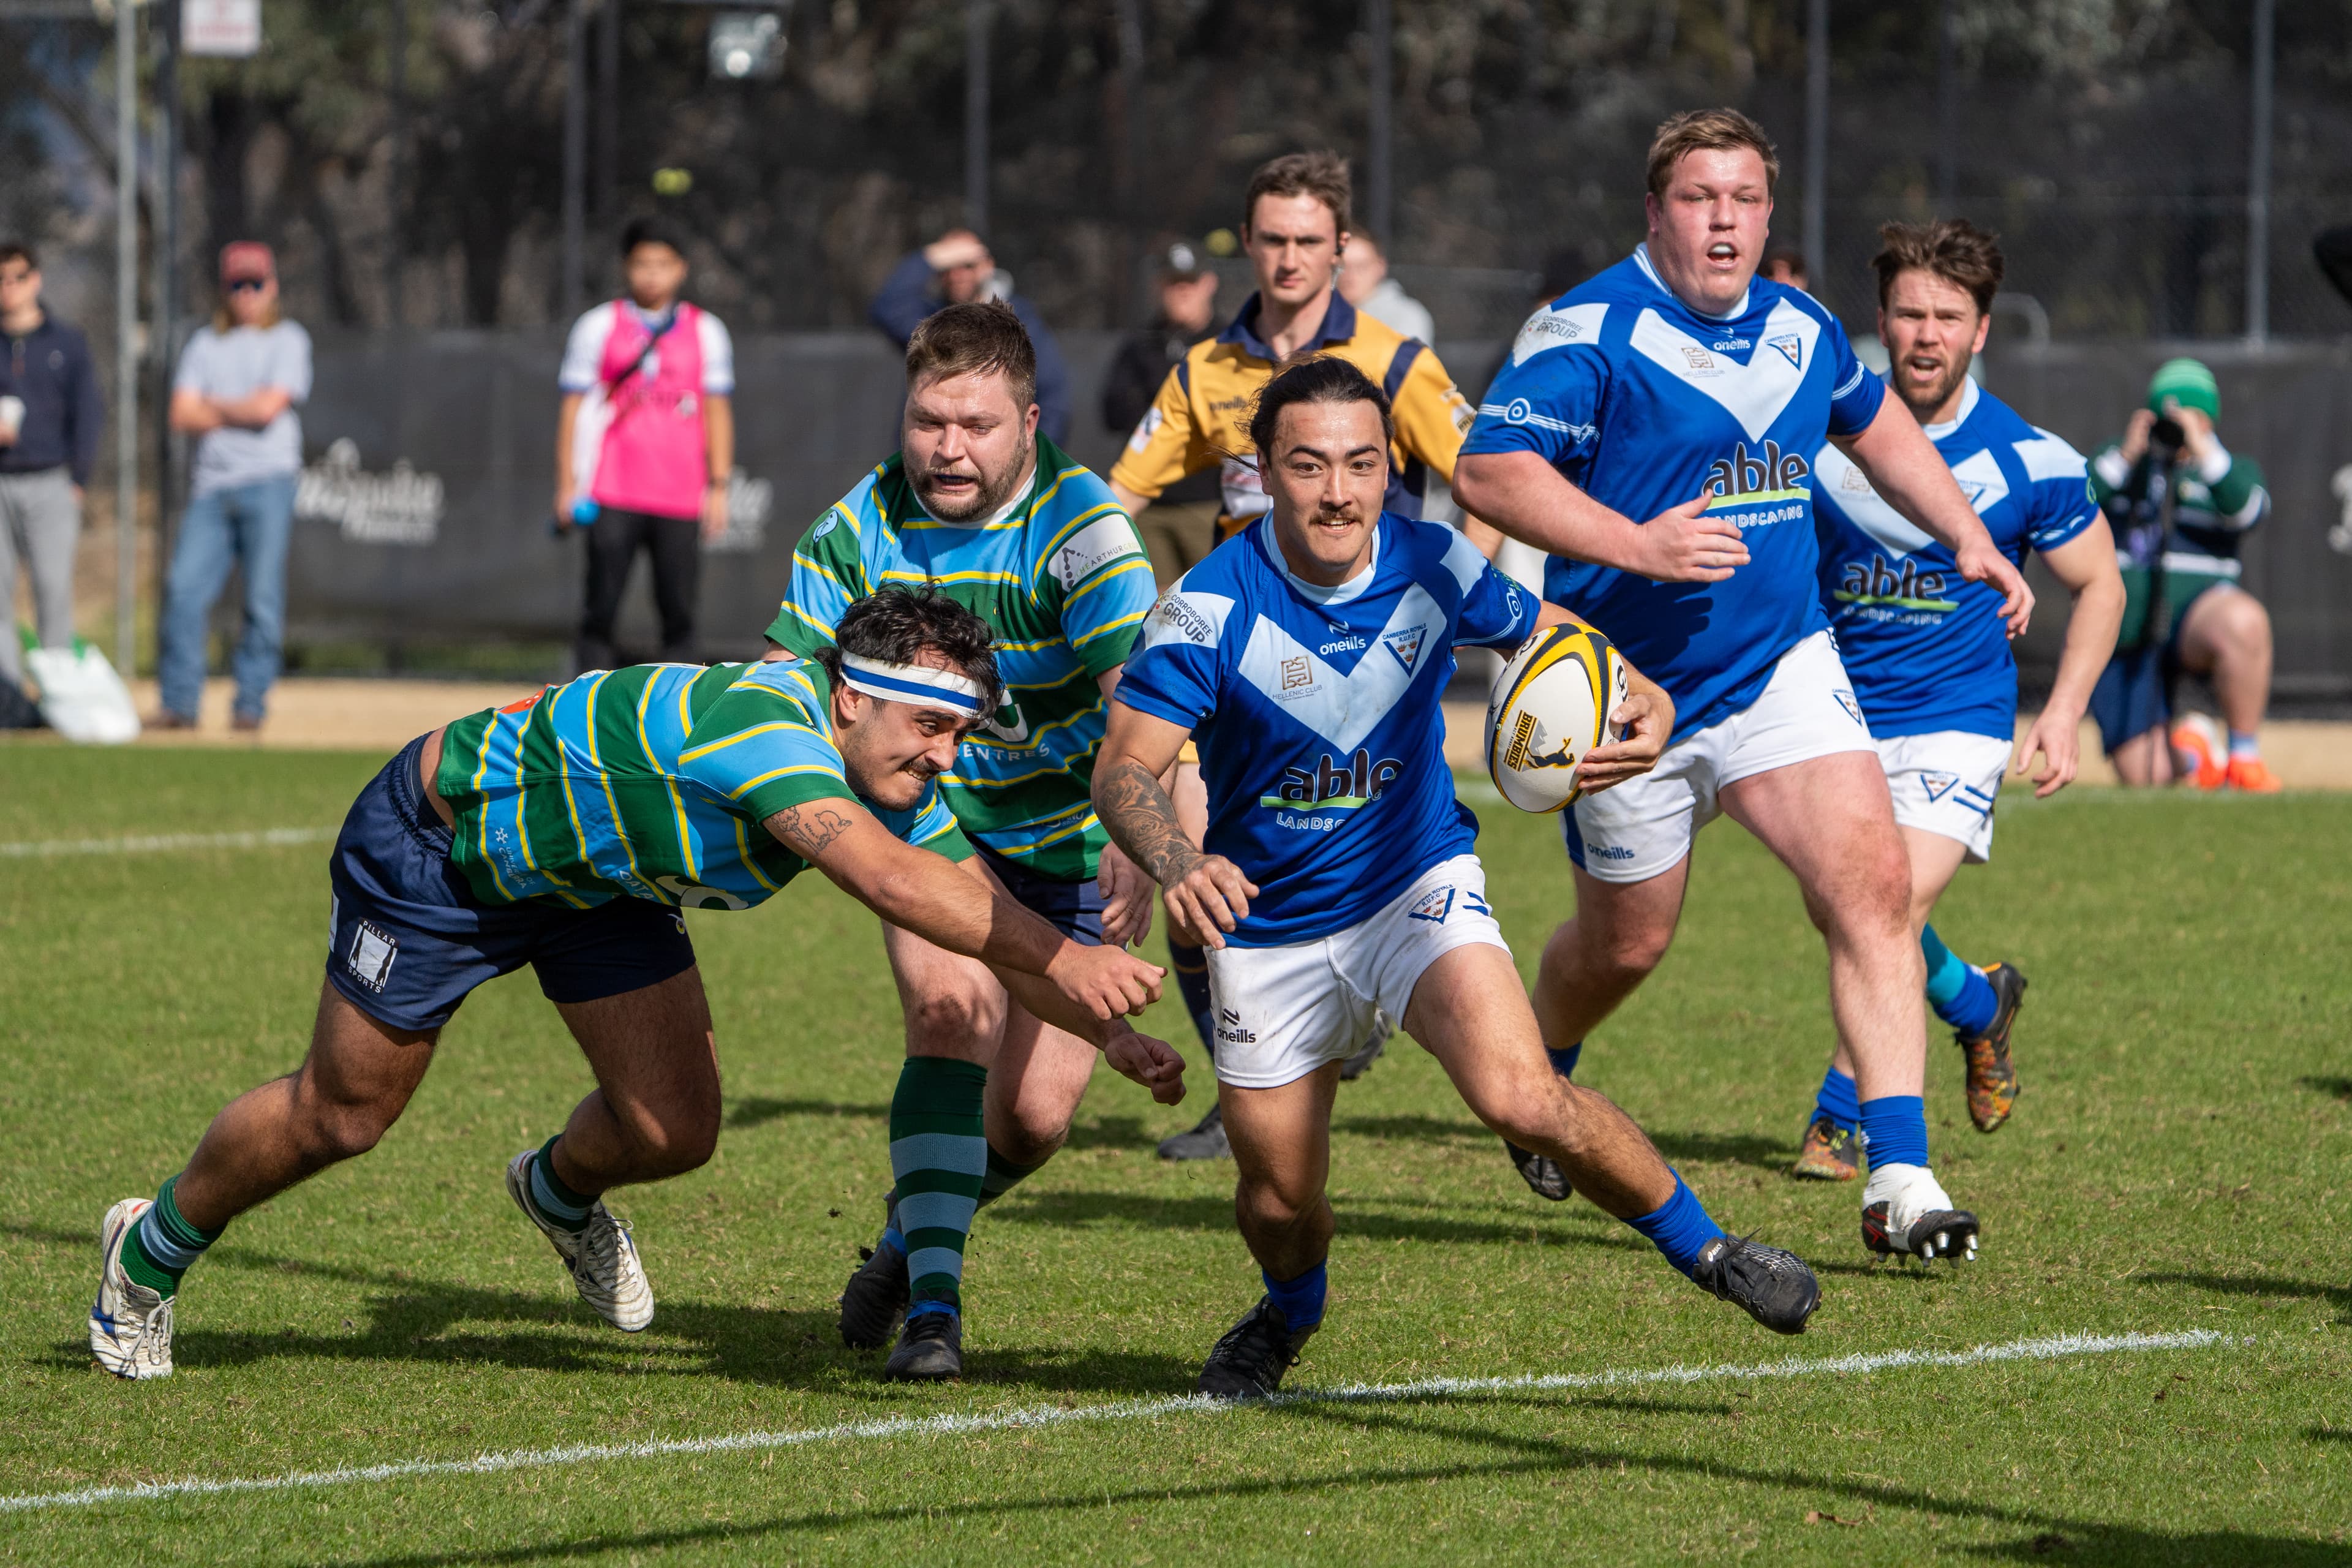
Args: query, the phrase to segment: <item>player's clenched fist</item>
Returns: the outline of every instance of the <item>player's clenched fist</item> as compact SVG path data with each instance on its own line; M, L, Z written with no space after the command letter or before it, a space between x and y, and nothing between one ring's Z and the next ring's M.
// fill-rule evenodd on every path
M1697 497L1659 514L1637 531L1641 556L1633 568L1641 575L1664 582L1715 582L1727 579L1736 568L1748 563L1750 557L1737 523L1727 519L1706 515L1712 493L1703 490Z
M1223 933L1232 931L1248 912L1249 902L1261 889L1247 879L1233 862L1219 855L1192 857L1189 868L1178 879L1162 886L1171 924L1181 939L1204 949L1220 950L1225 946Z
M1186 1091L1182 1078L1186 1064L1181 1057L1167 1043L1153 1037L1129 1032L1112 1037L1104 1046L1104 1057L1116 1070L1149 1089L1157 1102L1172 1105L1181 1102Z
M1048 962L1044 976L1072 1003L1087 1010L1099 1022L1139 1012L1160 997L1163 971L1115 946L1089 946L1066 941L1055 958Z

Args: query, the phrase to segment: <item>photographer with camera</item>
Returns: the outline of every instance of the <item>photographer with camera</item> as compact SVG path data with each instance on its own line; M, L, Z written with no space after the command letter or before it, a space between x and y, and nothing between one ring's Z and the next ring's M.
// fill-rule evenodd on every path
M2091 460L2091 488L2115 534L2127 599L2116 651L2093 693L2089 709L2123 784L2166 784L2177 774L2197 787L2273 794L2282 786L2259 755L2256 734L2269 695L2273 647L2269 616L2260 602L2239 585L2242 540L2268 515L2270 500L2258 463L2227 449L2217 436L2220 395L2213 373L2197 359L2177 358L2161 364L2151 379L2146 406L2133 413L2122 440L2102 448ZM2171 686L2182 670L2210 679L2229 731L2227 756L2216 756L2207 737L2192 724L2180 724L2167 745Z

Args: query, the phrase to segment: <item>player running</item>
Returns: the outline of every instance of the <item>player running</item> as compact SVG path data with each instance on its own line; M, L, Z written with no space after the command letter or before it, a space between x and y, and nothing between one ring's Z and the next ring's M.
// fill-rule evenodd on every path
M1376 1009L1385 1009L1438 1058L1470 1109L1496 1131L1556 1161L1596 1204L1647 1236L1679 1270L1779 1332L1800 1333L1820 1297L1814 1276L1790 1253L1726 1236L1633 1122L1597 1092L1572 1087L1550 1070L1516 968L1486 901L1473 816L1458 804L1443 751L1441 697L1460 644L1511 649L1539 628L1576 618L1522 592L1454 530L1382 512L1391 432L1387 398L1351 363L1326 357L1286 370L1262 394L1250 432L1264 466L1270 511L1163 595L1115 698L1093 793L1112 835L1163 884L1173 921L1207 948L1219 1046L1213 1060L1238 1175L1236 1217L1265 1279L1265 1296L1211 1352L1197 1386L1222 1398L1270 1395L1323 1317L1333 1214L1325 1194L1339 1066ZM1590 752L1583 775L1588 792L1646 772L1664 744L1673 704L1636 676L1625 741ZM1199 736L1211 810L1203 853L1183 830L1160 780L1192 736Z
M1927 961L1928 1001L1966 1054L1969 1111L1979 1131L1992 1132L2007 1119L2019 1089L2009 1042L2027 982L2013 963L1977 970L1947 949L1927 918L1959 865L1990 859L1996 799L2015 736L2016 670L1993 588L1962 579L1952 554L1880 499L1861 469L1832 443L1812 457L1822 596L1848 675L1880 756L1910 868L1910 916ZM2051 796L2076 776L2080 720L2116 641L2125 597L2110 532L2088 490L2085 459L2060 437L2032 426L1968 376L1986 341L2005 262L1994 237L1958 219L1926 225L1885 224L1878 255L1879 335L1892 357L1886 384L1924 428L2000 549L2018 566L2035 549L2074 599L2057 675L2039 718L2013 749L2021 774L2039 752L2036 797ZM1840 1181L1856 1176L1858 1108L1852 1057L1842 1044L1825 1075L1793 1173Z
M441 1031L476 985L530 963L598 1079L561 1132L509 1163L508 1192L554 1247L584 1301L614 1326L635 1332L651 1321L655 1301L629 1228L601 1200L612 1187L683 1174L708 1160L719 1131L720 1088L710 1019L681 908L750 909L812 865L886 919L992 966L1028 1007L1100 1041L1118 1067L1171 1102L1181 1096L1181 1059L1122 1021L1157 992L1160 971L1119 951L1075 943L1009 900L974 886L970 847L934 784L1000 691L986 625L938 595L893 591L866 599L840 617L839 646L813 660L706 667L657 665L589 673L523 701L462 719L410 742L359 795L331 856L331 943L314 1037L299 1070L241 1096L215 1119L186 1166L149 1199L118 1201L103 1220L101 1279L89 1322L91 1352L105 1369L129 1379L167 1376L180 1279L236 1216L333 1163L367 1152L398 1118L426 1070Z
M1228 537L1264 512L1267 503L1248 438L1249 411L1278 364L1303 354L1331 354L1351 363L1381 387L1392 405L1396 439L1391 455L1388 507L1417 518L1426 477L1432 470L1448 481L1474 412L1430 347L1356 310L1337 288L1351 224L1351 183L1346 163L1329 152L1279 156L1256 169L1245 192L1241 236L1257 286L1223 332L1194 346L1169 375L1109 476L1113 491L1132 513L1186 476L1218 468L1223 495L1218 536ZM1171 963L1204 1046L1215 1050L1203 958L1171 932ZM1228 1152L1219 1109L1213 1107L1199 1126L1161 1144L1162 1155L1180 1159L1221 1158ZM1181 763L1174 793L1188 829L1198 837L1202 809L1197 763L1189 753ZM1347 1075L1364 1071L1388 1035L1387 1019L1373 1019Z
M1155 594L1150 564L1131 522L1101 480L1038 434L1033 346L1017 316L1001 303L951 306L925 320L909 341L902 447L831 509L798 546L789 594L767 635L783 649L811 658L828 646L845 605L887 583L929 583L991 626L1006 689L940 781L946 802L978 849L971 867L1077 942L1119 945L1144 934L1150 911L1150 882L1109 843L1087 795L1104 705ZM895 1182L880 1237L841 1296L840 1332L851 1347L878 1348L905 1320L884 1375L896 1379L950 1378L961 1373L961 1256L975 1212L1041 1166L1063 1142L1093 1068L1094 1046L1013 1001L985 966L894 923L884 942L905 1005L908 1057L892 1100L890 1157Z
M1806 294L1754 277L1769 227L1778 159L1760 127L1727 110L1679 114L1662 124L1648 156L1648 243L1526 322L1466 440L1455 483L1464 504L1503 531L1549 551L1546 596L1584 614L1676 699L1676 730L1656 769L1562 814L1578 910L1547 944L1534 1000L1558 1071L1570 1073L1584 1039L1662 960L1678 923L1694 833L1721 811L1746 826L1793 871L1829 949L1831 997L1841 1047L1856 1065L1860 1124L1873 1157L1862 1230L1870 1249L1919 1255L1972 1249L1979 1222L1955 1205L1930 1171L1922 1100L1925 1050L1920 950L1908 921L1909 873L1881 765L1818 596L1811 456L1832 438L1898 511L1952 551L1959 578L1990 584L2011 634L2023 630L2032 596L1907 411L1855 359L1839 322ZM1532 1187L1549 1198L1568 1195L1558 1172L1532 1154L1517 1162Z

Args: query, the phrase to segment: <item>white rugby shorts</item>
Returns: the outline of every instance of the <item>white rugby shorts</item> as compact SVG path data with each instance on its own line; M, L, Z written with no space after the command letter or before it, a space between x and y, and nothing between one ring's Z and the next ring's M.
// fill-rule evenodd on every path
M1989 860L1994 828L1994 804L2009 763L2011 746L2003 739L1958 731L1880 739L1876 743L1893 799L1896 824L1953 839L1965 846L1967 862L1979 864Z
M1822 756L1875 748L1831 635L1826 629L1805 638L1782 656L1771 678L1748 707L1667 747L1654 771L1576 803L1562 813L1562 829L1571 860L1597 880L1630 885L1667 872L1687 854L1696 832L1719 815L1719 790L1746 777Z
M1279 1088L1357 1051L1375 1031L1378 1012L1402 1022L1420 978L1435 960L1456 948L1481 942L1509 951L1486 900L1483 867L1475 854L1464 854L1433 865L1401 894L1367 920L1328 937L1276 947L1225 947L1206 952L1216 1036L1213 1062L1219 1081L1250 1089Z

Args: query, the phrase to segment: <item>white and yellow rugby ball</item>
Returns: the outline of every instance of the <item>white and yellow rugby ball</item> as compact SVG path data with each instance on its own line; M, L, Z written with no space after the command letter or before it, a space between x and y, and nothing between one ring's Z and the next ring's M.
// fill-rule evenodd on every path
M1620 738L1606 718L1628 695L1627 666L1611 641L1598 631L1565 625L1541 630L1520 647L1494 687L1488 711L1486 752L1490 777L1507 803L1526 812L1540 814L1559 812L1579 797L1578 765L1592 748Z

